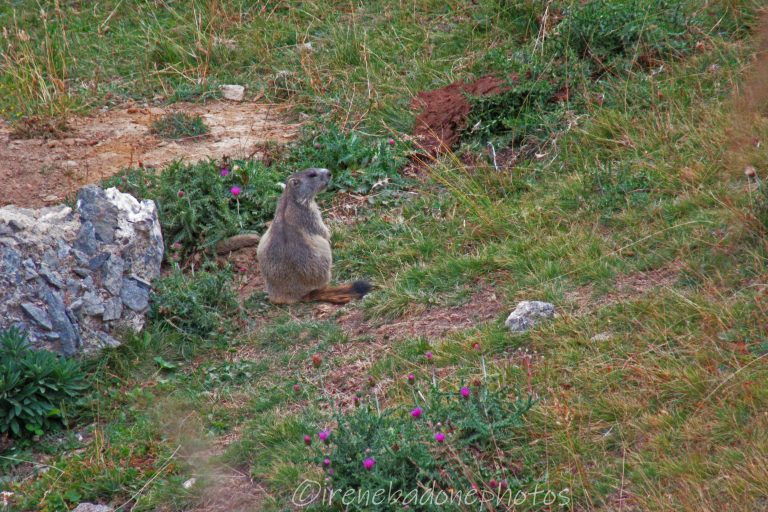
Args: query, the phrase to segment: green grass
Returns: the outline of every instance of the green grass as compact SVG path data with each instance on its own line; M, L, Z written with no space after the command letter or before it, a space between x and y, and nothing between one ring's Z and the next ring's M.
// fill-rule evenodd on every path
M80 501L129 502L137 510L185 510L207 493L204 483L185 491L180 483L194 475L195 454L225 438L235 443L214 453L204 464L225 462L251 475L264 489L262 509L284 510L301 481L324 477L301 438L330 426L358 392L388 413L413 406L414 396L405 375L447 391L477 380L513 396L536 397L520 431L501 440L513 456L498 470L528 489L534 483L568 493L573 510L760 510L766 507L768 436L767 336L765 187L744 177L743 165L753 165L764 182L765 151L751 142L768 138L764 120L734 108L733 95L757 84L744 72L753 64L754 3L680 3L688 18L667 17L674 3L651 0L635 11L620 10L631 2L589 2L590 8L620 9L606 24L621 22L618 40L610 27L594 31L592 17L576 16L562 26L581 36L579 48L561 47L563 35L546 27L543 50L539 15L547 2L319 2L250 4L221 0L157 9L150 3L101 3L73 18L71 4L47 22L67 23L66 72L70 83L96 75L94 105L120 98L206 99L219 83L236 82L264 90L269 99L289 102L321 123L336 119L339 129L308 135L272 167L240 162L254 180L245 198L275 197L274 186L292 163L318 160L343 170L368 192L377 176L402 165L413 114L406 105L416 92L492 71L539 71L548 84L570 83L570 101L554 106L543 97L509 95L479 111L482 123L500 111L508 117L420 170L420 181L393 184L415 193L392 202L374 200L354 223L332 223L335 280L366 278L379 285L357 308L373 323L412 322L407 315L433 315L436 309L463 305L481 282L509 307L490 322L437 338L378 339L371 333L345 334L335 314L318 319L312 306L274 307L256 293L238 310L224 291L239 279L226 272L166 278L155 303L165 308L143 335L128 335L124 347L106 352L93 363L94 394L80 423L91 433L81 442L71 433L46 437L39 446L18 445L8 456L24 460L45 454L52 469L33 478L0 481L18 495L19 510L66 510ZM168 225L189 252L229 233L242 221L257 231L271 211L265 200L244 215L220 183L219 164L207 163L190 169L177 165L155 178L140 171L124 175L123 187L162 201ZM557 304L559 317L517 337L507 332L502 321L518 300L545 299ZM497 172L481 151L485 143L535 140L534 153L512 169ZM52 103L21 89L1 106L16 112ZM28 2L16 2L16 23L39 35L43 22ZM456 458L434 455L443 468L484 482L483 467L464 469ZM199 206L200 221L184 217L188 198L201 205L213 198L218 210ZM550 13L567 17L581 2L559 2ZM85 93L73 88L68 99L85 106ZM12 7L0 7L0 22L10 25ZM19 462L3 459L2 468L24 472ZM7 66L0 69L0 86L12 84ZM321 208L330 209L331 194L321 197ZM544 510L528 501L522 510ZM516 137L521 125L530 138Z
M207 134L210 130L200 115L190 115L184 112L175 112L163 116L152 122L151 129L152 132L163 138L170 139L183 139L198 138Z

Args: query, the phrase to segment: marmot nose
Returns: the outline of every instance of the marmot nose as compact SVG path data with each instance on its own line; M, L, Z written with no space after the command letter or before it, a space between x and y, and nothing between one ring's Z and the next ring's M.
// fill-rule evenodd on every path
M318 173L322 176L329 178L331 177L331 172L327 169L323 168L319 168L321 169L318 169Z

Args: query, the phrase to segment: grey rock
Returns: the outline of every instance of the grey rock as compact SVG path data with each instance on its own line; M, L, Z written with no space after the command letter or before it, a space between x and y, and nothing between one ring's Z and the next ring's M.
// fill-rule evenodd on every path
M87 291L84 295L82 299L83 305L83 311L86 315L95 316L103 314L105 310L105 306L103 300L95 293L91 291Z
M91 255L97 251L98 244L96 237L94 225L89 221L84 221L80 228L74 245L76 249L86 254Z
M101 344L102 348L110 347L111 348L117 347L121 345L120 341L109 335L101 331L97 331L96 336Z
M132 278L124 278L120 295L124 305L136 312L143 312L148 308L149 298L149 288L144 283Z
M109 200L104 190L94 185L89 185L79 190L77 198L77 208L83 221L88 221L93 224L96 240L109 244L114 241L115 231L118 226L118 207Z
M591 341L598 342L602 342L611 340L613 337L612 333L608 332L603 332L595 335L591 337Z
M105 264L104 269L103 286L114 296L119 296L122 285L122 277L124 272L125 264L124 260L118 256L112 254Z
M104 252L97 255L89 260L87 265L90 270L95 271L101 268L104 264L110 257L109 253Z
M119 297L114 297L104 302L104 311L102 315L102 321L112 321L116 320L120 318L122 314L122 301Z
M92 271L86 268L78 267L73 267L73 272L79 276L84 278L90 276Z
M114 510L113 508L106 505L96 504L85 502L86 503L81 503L71 512L113 512Z
M60 351L67 356L71 356L75 354L80 344L80 336L78 332L75 328L68 314L63 300L61 296L58 292L46 287L43 291L42 296L47 305L47 309L52 321L52 330L55 330L60 336Z
M47 313L42 309L38 307L31 303L26 302L21 304L21 308L26 313L41 326L48 330L52 330L53 326L49 317Z
M36 270L36 266L34 262L31 258L26 258L22 264L24 268L24 276L25 280L30 280L35 278L39 275Z
M64 284L61 279L61 277L54 272L45 267L40 269L40 273L43 277L50 285L54 286L59 289L63 289L65 285Z
M542 319L549 319L555 316L555 308L553 304L539 301L523 301L518 304L516 308L509 316L504 324L513 332L519 333L526 332Z

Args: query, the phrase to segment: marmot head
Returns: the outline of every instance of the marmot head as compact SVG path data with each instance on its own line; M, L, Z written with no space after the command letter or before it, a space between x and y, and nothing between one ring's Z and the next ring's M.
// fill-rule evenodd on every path
M294 199L302 203L314 198L316 194L323 190L327 187L331 177L330 171L323 168L310 168L303 171L291 175L286 182L286 193L290 194Z

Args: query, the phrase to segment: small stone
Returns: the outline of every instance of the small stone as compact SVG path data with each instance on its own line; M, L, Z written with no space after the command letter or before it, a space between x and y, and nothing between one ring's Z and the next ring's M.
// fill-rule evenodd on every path
M197 480L193 477L183 482L182 487L187 490L191 488L195 485L196 481Z
M149 288L143 283L131 278L123 278L123 282L120 296L124 305L136 312L143 312L148 308L149 300Z
M95 271L102 267L102 266L110 257L110 253L101 253L94 257L89 260L87 265L90 270Z
M24 260L22 264L24 268L25 274L25 280L29 281L30 280L35 278L39 276L36 270L36 266L33 260L28 258Z
M30 303L26 302L21 304L21 308L34 320L43 327L48 330L52 330L53 326L49 317L47 313L42 309Z
M59 275L52 271L44 267L40 271L40 275L42 275L45 280L51 285L59 289L64 289L64 283L61 279Z
M238 102L243 101L244 97L245 90L244 86L238 85L222 85L220 88L224 98L231 101L236 101Z
M83 310L86 315L93 316L101 315L104 313L105 309L104 301L96 293L89 291L84 294L83 299Z
M591 337L591 341L596 342L602 342L611 340L613 336L612 333L608 332L603 332L595 335Z
M49 202L53 202L58 201L59 197L57 195L49 194L51 195L47 195L44 197L44 201Z
M537 323L541 319L548 319L554 317L555 309L554 304L538 301L523 301L518 304L516 308L509 316L504 324L512 331L518 333L526 332Z
M113 512L114 510L113 508L106 505L87 503L86 501L85 503L81 503L71 512Z
M88 269L80 267L75 267L74 269L73 267L73 272L79 276L84 278L90 275L91 275L91 271Z
M120 341L106 333L100 331L95 334L104 349L104 347L109 347L113 348L121 345Z
M55 331L60 335L61 351L65 356L71 356L75 354L80 344L81 339L66 309L63 299L59 293L46 287L42 292L43 299L47 306L48 312L51 318L51 322Z

